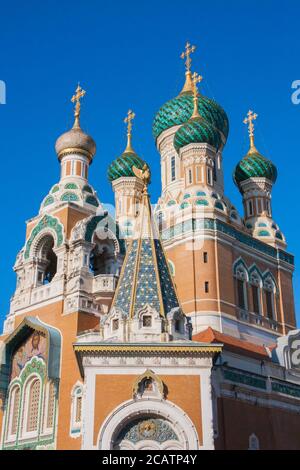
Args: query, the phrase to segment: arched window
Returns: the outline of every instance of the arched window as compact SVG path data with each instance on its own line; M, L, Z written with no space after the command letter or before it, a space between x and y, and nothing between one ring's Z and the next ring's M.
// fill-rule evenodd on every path
M175 156L172 156L171 159L171 182L175 181L176 177L176 165Z
M54 382L53 383L52 381L47 384L45 397L44 404L44 419L43 430L44 434L49 433L47 432L52 432L54 423L55 413L56 388Z
M248 214L248 215L250 218L253 214L254 213L253 208L253 204L251 200L249 200L247 204Z
M39 419L39 412L41 400L41 383L39 378L35 376L35 377L28 381L27 385L26 385L24 397L25 397L23 411L22 435L34 435L38 433Z
M105 233L99 234L99 237L96 232L93 239L95 246L90 255L90 271L96 276L100 274L116 274L118 268L115 255L115 245L113 240L108 237L110 236L105 237Z
M251 269L250 271L250 277L251 291L252 303L253 311L255 314L260 315L261 313L261 286L262 282L261 281L261 277L257 269L253 269L251 273Z
M237 305L240 309L244 310L248 310L247 288L248 274L247 269L245 265L241 259L239 262L235 263L234 270L234 275L236 279L237 299Z
M269 319L274 320L276 319L275 308L275 300L276 286L273 278L269 275L265 277L263 286L264 288L265 304L266 310L265 314Z
M37 285L44 285L50 283L53 279L57 271L57 257L53 249L54 247L54 240L53 235L47 234L40 240L36 248L36 254L38 259L37 266L37 276L36 281Z
M163 213L160 211L157 216L158 228L160 232L162 231L163 227Z
M9 395L8 418L6 437L7 440L14 440L16 437L18 426L19 417L20 399L20 389L19 385L16 385L11 388Z
M71 396L71 420L70 433L72 437L76 437L81 434L82 420L82 407L83 393L83 389L82 384L78 382L73 388Z

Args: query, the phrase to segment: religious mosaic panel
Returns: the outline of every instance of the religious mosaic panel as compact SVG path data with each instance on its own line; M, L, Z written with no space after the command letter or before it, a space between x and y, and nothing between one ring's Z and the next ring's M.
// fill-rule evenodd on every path
M13 355L12 360L12 365L11 380L12 380L19 375L26 364L28 362L34 357L39 357L46 361L47 355L47 342L46 335L40 332L34 331L18 348Z

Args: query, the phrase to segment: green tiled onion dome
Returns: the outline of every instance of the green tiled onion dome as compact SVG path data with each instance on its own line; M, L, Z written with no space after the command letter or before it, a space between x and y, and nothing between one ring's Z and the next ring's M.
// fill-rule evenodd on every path
M267 159L259 153L254 146L241 161L237 165L234 172L233 177L235 183L238 187L243 181L245 181L250 178L266 178L275 184L277 177L277 170L275 165L271 161Z
M209 124L206 120L201 117L193 117L180 127L177 131L174 137L174 146L177 152L183 147L189 144L194 143L206 143L218 150L221 145L221 137L220 133L213 125Z
M157 139L162 132L174 126L186 123L190 118L193 112L193 94L191 90L186 92L183 92L175 98L169 101L161 107L155 116L152 127L154 139ZM211 124L223 134L225 144L229 131L229 122L226 114L222 107L213 100L199 94L198 103L198 109L199 113L207 122Z
M135 175L132 169L133 165L134 166L141 170L146 163L134 152L124 152L121 156L114 160L110 165L108 169L108 178L111 182L121 177L134 177Z

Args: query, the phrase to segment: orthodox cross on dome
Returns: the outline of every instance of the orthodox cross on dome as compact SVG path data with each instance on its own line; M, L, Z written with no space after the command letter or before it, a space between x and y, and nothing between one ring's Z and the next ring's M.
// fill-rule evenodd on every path
M251 110L249 110L246 117L243 122L244 124L248 125L248 129L250 141L250 150L255 150L254 139L254 125L253 121L254 121L257 119L258 115Z
M124 153L127 152L133 152L132 145L131 146L132 132L132 122L135 117L135 113L131 110L129 110L125 119L124 118L124 123L128 124L127 125L127 145Z
M190 46L192 45L188 42L187 42L185 47L185 51L181 53L180 57L182 58L180 59L186 59L185 61L186 71L189 72L190 72L192 59L191 58L191 54L196 51L196 46Z
M72 126L76 128L80 127L79 119L80 117L81 102L79 101L82 99L86 93L86 91L81 88L79 84L78 83L75 94L72 96L71 101L72 103L76 103L75 106L74 113L75 119L74 126Z
M204 78L197 73L195 71L192 76L193 87L193 91L194 99L193 98L194 104L194 108L192 118L199 117L200 117L200 115L198 109L198 89L197 84L201 82L203 79Z

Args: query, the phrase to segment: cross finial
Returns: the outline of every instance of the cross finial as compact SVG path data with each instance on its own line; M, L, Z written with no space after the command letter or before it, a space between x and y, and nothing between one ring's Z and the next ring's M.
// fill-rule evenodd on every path
M247 117L243 120L244 124L248 125L248 129L250 141L250 150L255 149L254 140L254 125L253 121L254 121L257 119L258 115L251 110L249 110L247 114Z
M192 59L191 58L191 54L196 51L196 46L190 46L192 45L188 42L187 42L185 47L185 51L181 53L180 57L183 59L187 59L185 61L186 71L189 72L190 72L191 67L191 63Z
M132 130L132 122L135 117L135 113L131 110L129 110L125 119L124 120L124 121L127 125L127 145L125 151L126 152L133 152L132 145L131 146Z
M204 78L197 73L195 71L192 76L193 87L194 103L194 108L192 118L196 117L200 117L198 109L198 89L197 84L201 82L203 79Z
M80 101L86 93L86 91L81 88L79 84L78 83L75 94L72 96L71 101L72 103L76 103L75 106L74 112L75 120L73 128L74 127L80 127L80 123L79 122L81 105Z

